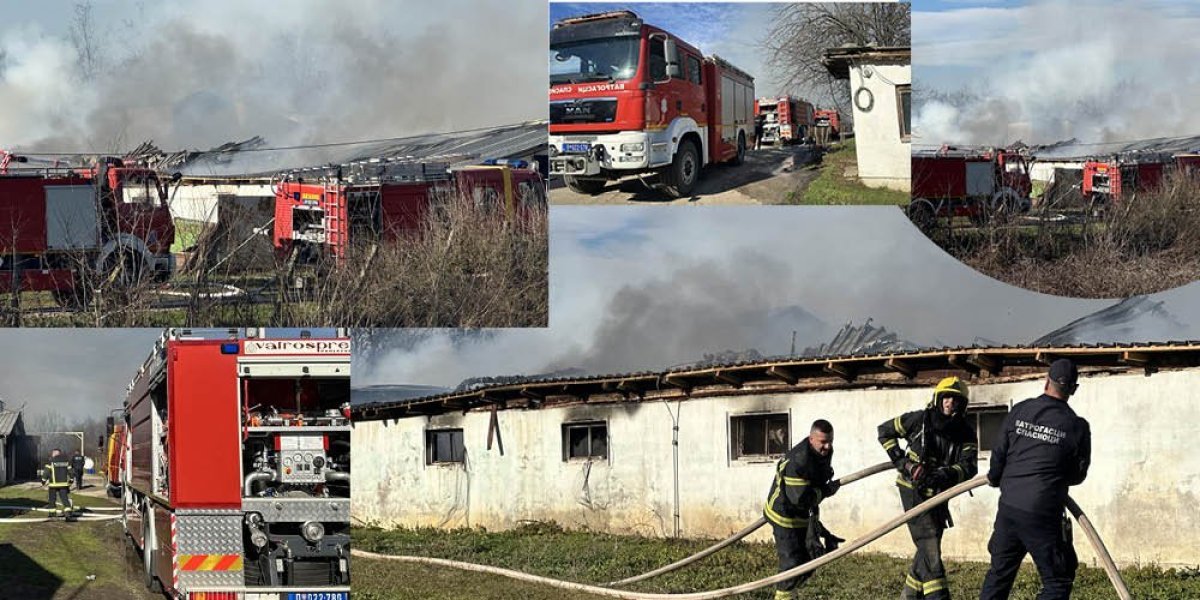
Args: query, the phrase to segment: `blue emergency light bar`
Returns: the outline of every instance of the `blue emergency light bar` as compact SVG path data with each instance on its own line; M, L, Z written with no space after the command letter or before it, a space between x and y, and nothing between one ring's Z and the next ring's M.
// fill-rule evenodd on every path
M482 164L488 166L508 166L514 168L529 168L529 162L524 160L514 159L497 159L493 158L491 159L484 160Z
M240 345L238 342L231 342L229 343L221 343L221 354L238 354Z

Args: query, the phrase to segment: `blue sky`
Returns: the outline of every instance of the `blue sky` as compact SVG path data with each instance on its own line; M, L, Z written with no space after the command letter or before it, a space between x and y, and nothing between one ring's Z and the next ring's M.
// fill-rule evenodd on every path
M577 3L550 3L550 24L564 17L616 10L633 10L649 23L664 29L697 47L707 55L719 55L755 76L756 92L758 96L774 95L779 92L758 51L758 44L767 30L774 5L761 3L672 3L668 2L650 3Z

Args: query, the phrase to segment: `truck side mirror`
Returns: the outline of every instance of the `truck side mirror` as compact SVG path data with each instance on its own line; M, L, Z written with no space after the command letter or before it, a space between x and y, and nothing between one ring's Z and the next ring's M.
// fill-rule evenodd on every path
M682 74L678 50L678 48L674 40L668 38L664 40L666 61L667 61L666 70L668 78L681 78Z

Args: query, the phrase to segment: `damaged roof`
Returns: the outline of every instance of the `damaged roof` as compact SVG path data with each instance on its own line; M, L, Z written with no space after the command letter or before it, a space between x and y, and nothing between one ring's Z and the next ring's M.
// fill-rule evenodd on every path
M1200 153L1200 134L1187 136L1165 137L1131 141L1122 141L1098 143L1082 143L1074 139L1030 147L1030 152L1040 160L1081 160L1093 157L1117 156L1134 157L1139 155L1180 154Z
M861 387L929 385L946 375L964 373L997 381L1016 380L1044 376L1047 365L1057 358L1070 357L1086 371L1105 370L1125 371L1139 369L1149 373L1165 368L1200 367L1200 340L1150 343L1049 346L952 347L883 354L776 359L705 367L578 377L535 379L514 383L502 383L465 391L454 391L425 397L356 405L352 410L354 420L383 420L461 411L493 406L504 408L535 408L561 404L633 402L725 395L775 393Z
M263 138L256 137L240 142L231 142L205 151L193 150L165 152L147 141L129 155L157 170L182 173L189 177L217 177L260 178L295 169L333 164L343 164L374 159L386 159L418 162L428 160L446 161L452 165L475 164L484 159L515 159L543 154L547 147L547 121L535 121L525 123L455 132L417 135L363 143L340 143L271 148Z

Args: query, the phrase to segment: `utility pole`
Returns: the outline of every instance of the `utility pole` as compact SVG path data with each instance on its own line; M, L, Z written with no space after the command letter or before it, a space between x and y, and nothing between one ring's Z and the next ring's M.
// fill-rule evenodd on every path
M791 343L791 349L790 356L795 356L796 352L796 340L797 330L793 330L792 334Z

